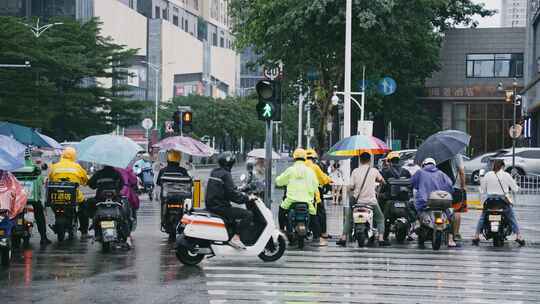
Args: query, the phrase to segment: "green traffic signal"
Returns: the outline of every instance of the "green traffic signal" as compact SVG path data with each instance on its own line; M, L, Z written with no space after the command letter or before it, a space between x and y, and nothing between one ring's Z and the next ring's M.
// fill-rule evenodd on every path
M278 82L270 80L262 80L257 83L256 87L256 91L259 98L259 102L256 107L259 119L264 121L273 120L280 120L281 118L280 112L281 106L280 85Z

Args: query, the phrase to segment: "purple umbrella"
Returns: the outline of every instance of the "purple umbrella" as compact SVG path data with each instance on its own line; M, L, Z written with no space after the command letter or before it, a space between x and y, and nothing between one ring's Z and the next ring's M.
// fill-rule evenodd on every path
M193 156L204 157L208 157L214 154L213 149L201 142L190 137L180 136L176 136L170 137L164 139L158 143L153 146L166 150L173 150L188 154Z

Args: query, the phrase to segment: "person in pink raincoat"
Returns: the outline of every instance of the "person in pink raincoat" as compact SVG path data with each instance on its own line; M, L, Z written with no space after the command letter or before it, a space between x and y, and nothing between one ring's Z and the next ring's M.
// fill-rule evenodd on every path
M137 177L134 173L131 167L125 169L117 168L115 169L121 174L123 181L123 187L120 193L122 196L127 198L130 204L134 211L139 210L140 203L139 198L136 192L138 181Z
M14 219L17 215L21 213L25 207L27 203L27 195L19 182L14 175L7 171L0 170L0 210L8 210L8 215L10 219Z

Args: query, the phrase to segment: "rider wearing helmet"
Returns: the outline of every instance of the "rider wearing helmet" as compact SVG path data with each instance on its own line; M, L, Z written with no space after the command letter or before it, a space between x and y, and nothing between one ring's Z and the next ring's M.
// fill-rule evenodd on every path
M315 199L317 211L317 217L319 221L320 225L320 231L316 231L319 229L314 229L314 235L313 242L322 246L327 246L326 238L328 238L326 220L326 213L324 203L321 197L321 193L323 192L323 188L330 185L332 181L330 177L315 163L318 157L317 152L313 149L307 149L306 152L307 158L306 163L307 167L311 168L315 174L318 181L318 188L315 194Z
M169 150L167 153L167 166L159 171L159 173L157 179L157 185L161 186L162 183L161 178L165 173L177 173L186 177L190 176L187 170L179 165L182 159L181 154L181 152L173 150Z
M293 152L294 164L276 178L276 186L281 187L286 187L286 197L281 204L279 210L279 225L281 230L285 229L287 221L287 212L294 202L304 202L308 204L309 208L309 213L313 218L316 214L316 208L313 201L319 184L314 172L305 163L307 157L305 149L299 148Z
M88 177L87 173L76 161L77 156L75 148L70 147L66 147L62 153L60 161L51 165L48 177L50 182L57 182L66 181L77 184L80 186L85 186L88 181ZM78 215L80 223L81 238L84 239L88 237L88 217L87 206L83 203L85 199L80 187L77 190L77 201L80 205L81 209Z
M413 176L411 181L413 187L416 191L415 200L415 207L418 214L418 218L421 219L425 217L425 213L429 196L432 192L439 191L445 191L451 194L452 190L452 180L444 173L436 167L436 161L432 158L426 158L422 163L422 169ZM449 233L448 240L448 247L456 247L452 233ZM447 217L453 220L453 216L451 212L447 211ZM422 247L423 243L418 245Z
M250 211L242 208L232 207L231 202L239 204L247 204L250 200L248 196L237 190L231 174L231 170L236 160L234 155L229 152L224 152L218 156L218 168L212 170L207 184L207 190L205 199L206 205L206 209L211 212L223 217L232 222L241 221L236 225L235 234L228 244L238 248L246 248L241 241L239 235L240 229L247 227L251 224L253 216Z

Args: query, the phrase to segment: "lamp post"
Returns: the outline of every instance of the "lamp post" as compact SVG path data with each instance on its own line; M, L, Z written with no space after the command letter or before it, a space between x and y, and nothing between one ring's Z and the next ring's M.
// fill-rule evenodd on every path
M513 106L513 111L512 128L514 128L516 124L517 120L517 106L521 104L521 101L517 94L517 89L518 83L515 77L512 84L512 90L505 90L501 81L498 85L496 89L500 92L506 92L505 101L511 101ZM516 174L515 161L516 136L512 136L512 175Z
M34 34L35 38L39 38L43 33L52 27L58 25L63 25L64 23L59 22L48 24L47 24L40 26L40 20L38 17L36 24L37 25L29 25L24 23L20 23L27 27L29 27L33 34Z
M158 130L158 118L159 104L158 91L159 73L161 70L161 66L145 61L141 62L147 64L148 67L154 70L155 74L155 117L154 130Z

